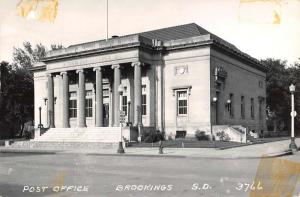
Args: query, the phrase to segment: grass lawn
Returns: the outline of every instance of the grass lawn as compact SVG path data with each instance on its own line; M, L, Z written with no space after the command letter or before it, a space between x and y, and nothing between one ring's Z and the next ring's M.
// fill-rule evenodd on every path
M287 137L272 137L268 138L263 138L255 139L255 141L251 143L244 143L225 141L200 141L193 139L183 139L169 140L163 141L163 147L170 148L214 148L223 149L237 147L254 144L265 143L283 140L290 139ZM137 143L131 143L131 147L157 147L159 146L159 142L151 143L139 142L141 143L135 142Z

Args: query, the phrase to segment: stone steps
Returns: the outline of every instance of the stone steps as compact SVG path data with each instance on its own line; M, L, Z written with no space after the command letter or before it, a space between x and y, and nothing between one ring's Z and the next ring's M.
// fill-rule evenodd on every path
M9 148L22 149L34 149L55 150L75 150L73 149L80 150L87 150L108 149L117 149L118 147L118 143L110 142L67 142L47 141L18 141L9 146L11 147Z
M90 127L86 128L53 128L49 129L46 133L41 136L35 138L33 141L57 142L113 142L115 143L120 141L121 135L121 128L119 127Z

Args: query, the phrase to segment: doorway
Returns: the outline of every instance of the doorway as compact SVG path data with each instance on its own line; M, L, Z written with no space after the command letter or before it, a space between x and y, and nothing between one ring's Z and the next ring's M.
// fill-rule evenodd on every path
M103 125L104 127L108 127L109 125L109 104L107 103L105 104L103 104Z

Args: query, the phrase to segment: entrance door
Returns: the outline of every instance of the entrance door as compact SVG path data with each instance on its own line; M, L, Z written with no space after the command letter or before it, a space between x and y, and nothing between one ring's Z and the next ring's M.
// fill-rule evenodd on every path
M109 125L109 104L103 104L103 125L104 127L108 127Z

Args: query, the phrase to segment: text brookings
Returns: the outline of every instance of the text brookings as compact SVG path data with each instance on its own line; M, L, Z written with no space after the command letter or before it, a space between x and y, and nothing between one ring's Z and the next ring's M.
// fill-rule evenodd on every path
M153 185L148 184L146 185L136 185L132 184L134 185L117 185L115 188L116 191L171 191L173 189L173 185L163 185L165 184Z

